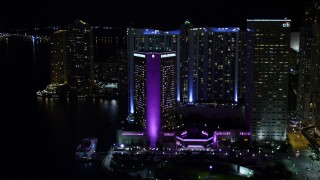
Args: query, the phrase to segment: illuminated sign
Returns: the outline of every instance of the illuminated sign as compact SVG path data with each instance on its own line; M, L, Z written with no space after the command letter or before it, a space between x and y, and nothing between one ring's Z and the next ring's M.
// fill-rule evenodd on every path
M162 53L161 58L171 57L175 57L177 55L174 53L170 54L163 54Z
M172 133L164 133L164 136L174 136L176 134Z
M208 133L204 131L202 131L202 135L208 136Z
M290 23L288 22L286 22L282 24L282 27L290 27Z
M286 22L287 21L292 21L289 19L247 19L247 21L281 21L279 22L284 21Z
M146 58L145 57L145 55L143 54L134 53L133 56L138 57Z
M181 133L181 136L183 136L187 134L187 131L185 131Z
M122 135L125 136L142 136L145 134L142 132L122 132Z
M240 132L240 135L243 136L250 136L251 134L251 132Z

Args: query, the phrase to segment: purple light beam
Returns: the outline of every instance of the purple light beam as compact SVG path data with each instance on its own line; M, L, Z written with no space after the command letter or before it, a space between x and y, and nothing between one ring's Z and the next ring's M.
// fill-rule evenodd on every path
M146 56L146 69L147 67L146 74L146 122L148 139L150 140L150 147L152 148L156 147L156 145L158 138L160 127L160 96L161 98L160 91L160 75L161 77L160 68L161 63L160 65L161 58L160 54L156 53L147 53Z

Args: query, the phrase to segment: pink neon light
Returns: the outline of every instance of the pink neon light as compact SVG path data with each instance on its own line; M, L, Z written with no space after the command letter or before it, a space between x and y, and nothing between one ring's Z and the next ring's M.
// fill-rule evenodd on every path
M172 133L164 133L164 136L174 136L176 134Z
M208 133L204 131L202 131L202 135L208 136Z
M217 136L224 135L231 135L231 132L227 131L215 131L214 134L213 139L213 143L216 144L217 142Z
M183 136L187 134L187 131L185 131L181 133L181 136Z
M209 141L213 139L213 137L211 137L207 139L183 139L177 136L176 138L181 141L188 142L205 142Z
M150 141L150 147L155 148L158 140L158 137L161 126L160 125L160 121L161 111L160 113L161 105L161 98L160 100L161 91L160 93L161 88L160 83L161 85L161 54L157 53L147 53L146 56L146 111L146 131L148 138Z
M219 131L221 132L217 131L213 134L218 135L229 135L232 133L228 131L224 132L226 131Z
M251 134L251 132L240 132L240 135L245 136L250 136Z

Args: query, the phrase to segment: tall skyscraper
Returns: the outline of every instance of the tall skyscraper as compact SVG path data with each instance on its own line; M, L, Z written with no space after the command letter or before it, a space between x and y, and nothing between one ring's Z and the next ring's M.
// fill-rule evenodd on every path
M247 40L247 34L245 31L241 31L239 35L239 60L238 64L239 68L238 67L239 73L239 80L238 78L239 84L239 90L238 99L241 100L242 104L245 100L246 84L246 58Z
M177 100L182 103L187 103L188 101L188 94L189 80L188 76L189 76L188 70L189 64L188 52L189 42L188 35L189 37L189 30L192 26L190 22L187 19L180 27L181 31L180 38L180 66L179 64L180 72L180 88L179 86L180 91L180 95L178 94Z
M175 126L176 91L177 84L176 83L176 52L156 52L152 51L150 52L133 52L133 68L134 76L133 74L134 90L134 117L135 123L146 129L148 139L151 147L155 147L158 139L159 133L162 130L173 130Z
M66 31L64 30L60 30L53 33L50 38L50 79L52 84L63 84L67 83L67 73L66 52Z
M220 100L232 102L238 102L239 84L239 28L235 27L221 28L205 27L203 28L190 28L188 34L188 59L187 57L188 67L181 67L187 69L188 75L188 87L183 87L183 90L187 88L188 94L188 102L191 103L198 101L207 101Z
M180 51L178 50L180 46L180 30L170 31L161 31L153 29L141 29L127 28L127 40L128 62L128 92L129 90L128 99L128 110L129 114L135 114L134 109L135 109L134 104L134 58L133 54L137 51L175 51L176 53L176 62L175 60L176 66L176 83L180 85L180 70L179 66L180 62L179 63L180 57ZM180 86L177 85L177 91L176 96L177 94L176 101L180 96Z
M68 76L67 78L70 89L70 93L76 95L89 95L92 93L94 72L93 55L93 44L92 27L86 23L80 20L75 20L73 24L72 24L67 27L66 40L66 52L67 72Z
M247 65L246 110L246 119L251 123L252 133L252 139L255 141L284 141L286 137L287 111L288 83L290 40L290 26L291 20L287 19L248 19L247 22Z
M239 64L239 50L245 53L244 49L245 45L240 46L240 30L238 27L218 28L211 27L199 28L193 28L188 20L181 27L181 31L163 31L148 29L139 29L127 28L128 45L129 93L129 113L134 112L133 95L133 76L132 51L149 51L154 50L173 51L177 51L177 101L183 104L188 103L193 103L197 101L219 101L238 102L239 92L242 92L240 86L244 88L244 79L239 72L240 68L244 69L246 63ZM240 54L242 62L244 62L243 54Z
M313 24L312 26L306 27L301 28L300 33L300 58L298 71L299 73L298 81L297 98L297 120L302 121L311 121L318 120L320 116L319 111L318 103L320 98L319 96L320 84L320 70L319 72L320 64L320 33L319 24Z

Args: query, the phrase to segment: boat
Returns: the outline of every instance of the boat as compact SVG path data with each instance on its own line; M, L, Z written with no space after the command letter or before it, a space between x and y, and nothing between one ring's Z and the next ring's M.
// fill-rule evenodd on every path
M78 160L85 161L89 161L94 159L96 154L96 150L98 139L93 137L89 137L91 138L86 138L82 140L79 146L77 146L75 155L75 159Z

